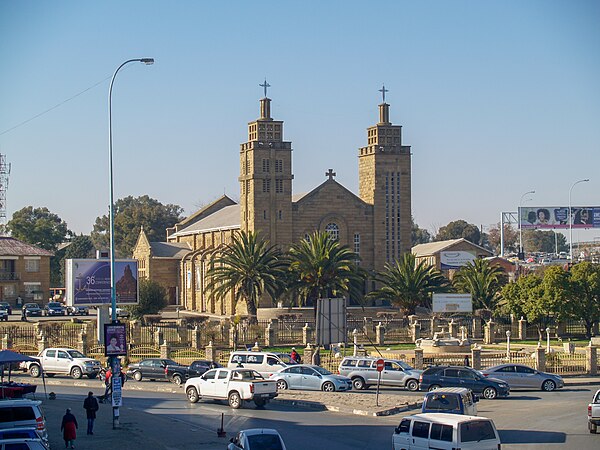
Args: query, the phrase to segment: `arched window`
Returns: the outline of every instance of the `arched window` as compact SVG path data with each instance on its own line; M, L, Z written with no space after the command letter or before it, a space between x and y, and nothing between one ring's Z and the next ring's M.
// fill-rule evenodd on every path
M329 236L330 239L334 241L338 241L339 239L339 228L337 224L335 223L329 223L325 228L326 231Z

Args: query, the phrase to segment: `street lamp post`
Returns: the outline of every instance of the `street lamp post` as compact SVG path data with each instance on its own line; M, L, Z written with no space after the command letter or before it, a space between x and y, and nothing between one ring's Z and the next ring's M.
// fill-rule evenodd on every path
M531 190L523 194L520 199L518 216L519 230L519 253L524 255L522 239L522 228L521 224L522 220L521 215L521 209L524 197L528 195L529 194L535 194L535 190Z
M572 226L573 222L571 198L573 189L577 184L585 182L589 182L589 179L581 179L572 184L569 191L569 251L569 255L572 264L573 262L573 247Z
M510 343L511 331L509 330L506 331L507 343L506 358L509 363L510 361Z
M550 341L550 331L551 331L549 327L548 326L545 330L547 339L547 344L546 353L548 353L549 354L551 350Z
M127 64L134 62L140 62L149 65L154 63L154 58L141 58L137 59L131 59L124 62L116 69L111 79L108 98L109 120L109 195L110 199L109 210L110 246L110 273L111 295L111 319L112 323L117 323L116 305L115 256L114 221L113 166L112 131L112 92L115 79L119 70ZM110 356L110 366L113 374L111 382L115 381L115 379L120 379L120 375L121 371L119 358L115 356ZM119 423L119 406L113 406L113 430ZM116 393L113 387L113 395ZM107 345L105 336L105 345Z

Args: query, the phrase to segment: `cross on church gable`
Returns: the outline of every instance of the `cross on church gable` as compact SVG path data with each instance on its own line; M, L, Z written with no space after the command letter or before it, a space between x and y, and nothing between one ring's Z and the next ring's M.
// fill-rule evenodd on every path
M264 93L265 99L267 96L267 89L272 86L267 82L266 77L265 80L263 84L259 84L259 86L264 88Z
M378 91L382 93L383 103L385 103L385 96L386 92L388 92L390 91L385 88L385 84L384 86L383 84L382 89L381 89Z
M333 169L329 169L328 172L325 173L325 175L329 177L329 180L333 180L337 173L333 172Z

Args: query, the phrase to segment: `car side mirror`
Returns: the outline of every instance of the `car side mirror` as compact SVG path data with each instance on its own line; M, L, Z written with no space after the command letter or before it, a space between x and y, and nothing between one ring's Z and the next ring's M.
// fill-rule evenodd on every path
M394 430L395 434L399 434L400 432L400 431L399 427L395 427Z
M234 438L230 438L230 443L234 443Z

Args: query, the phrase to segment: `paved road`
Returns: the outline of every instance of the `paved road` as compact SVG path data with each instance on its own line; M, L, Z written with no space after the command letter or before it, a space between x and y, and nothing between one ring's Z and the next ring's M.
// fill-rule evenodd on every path
M387 417L370 417L349 415L291 407L272 403L263 410L256 410L252 406L239 410L232 410L228 406L214 402L201 402L197 404L190 404L179 394L157 392L127 391L125 401L126 407L122 414L125 421L128 414L134 415L140 411L171 418L188 427L189 431L198 435L213 434L220 424L221 412L225 418L225 430L230 436L240 429L254 427L267 427L276 428L282 433L290 450L297 450L309 448L346 449L370 449L389 448L393 427L398 424L402 415ZM590 450L600 448L600 435L590 435L586 425L586 406L596 387L572 387L551 393L519 391L514 392L510 399L494 400L483 400L478 404L480 415L492 418L500 431L504 449L546 449L550 447ZM83 398L88 388L53 386L54 390L75 398Z

